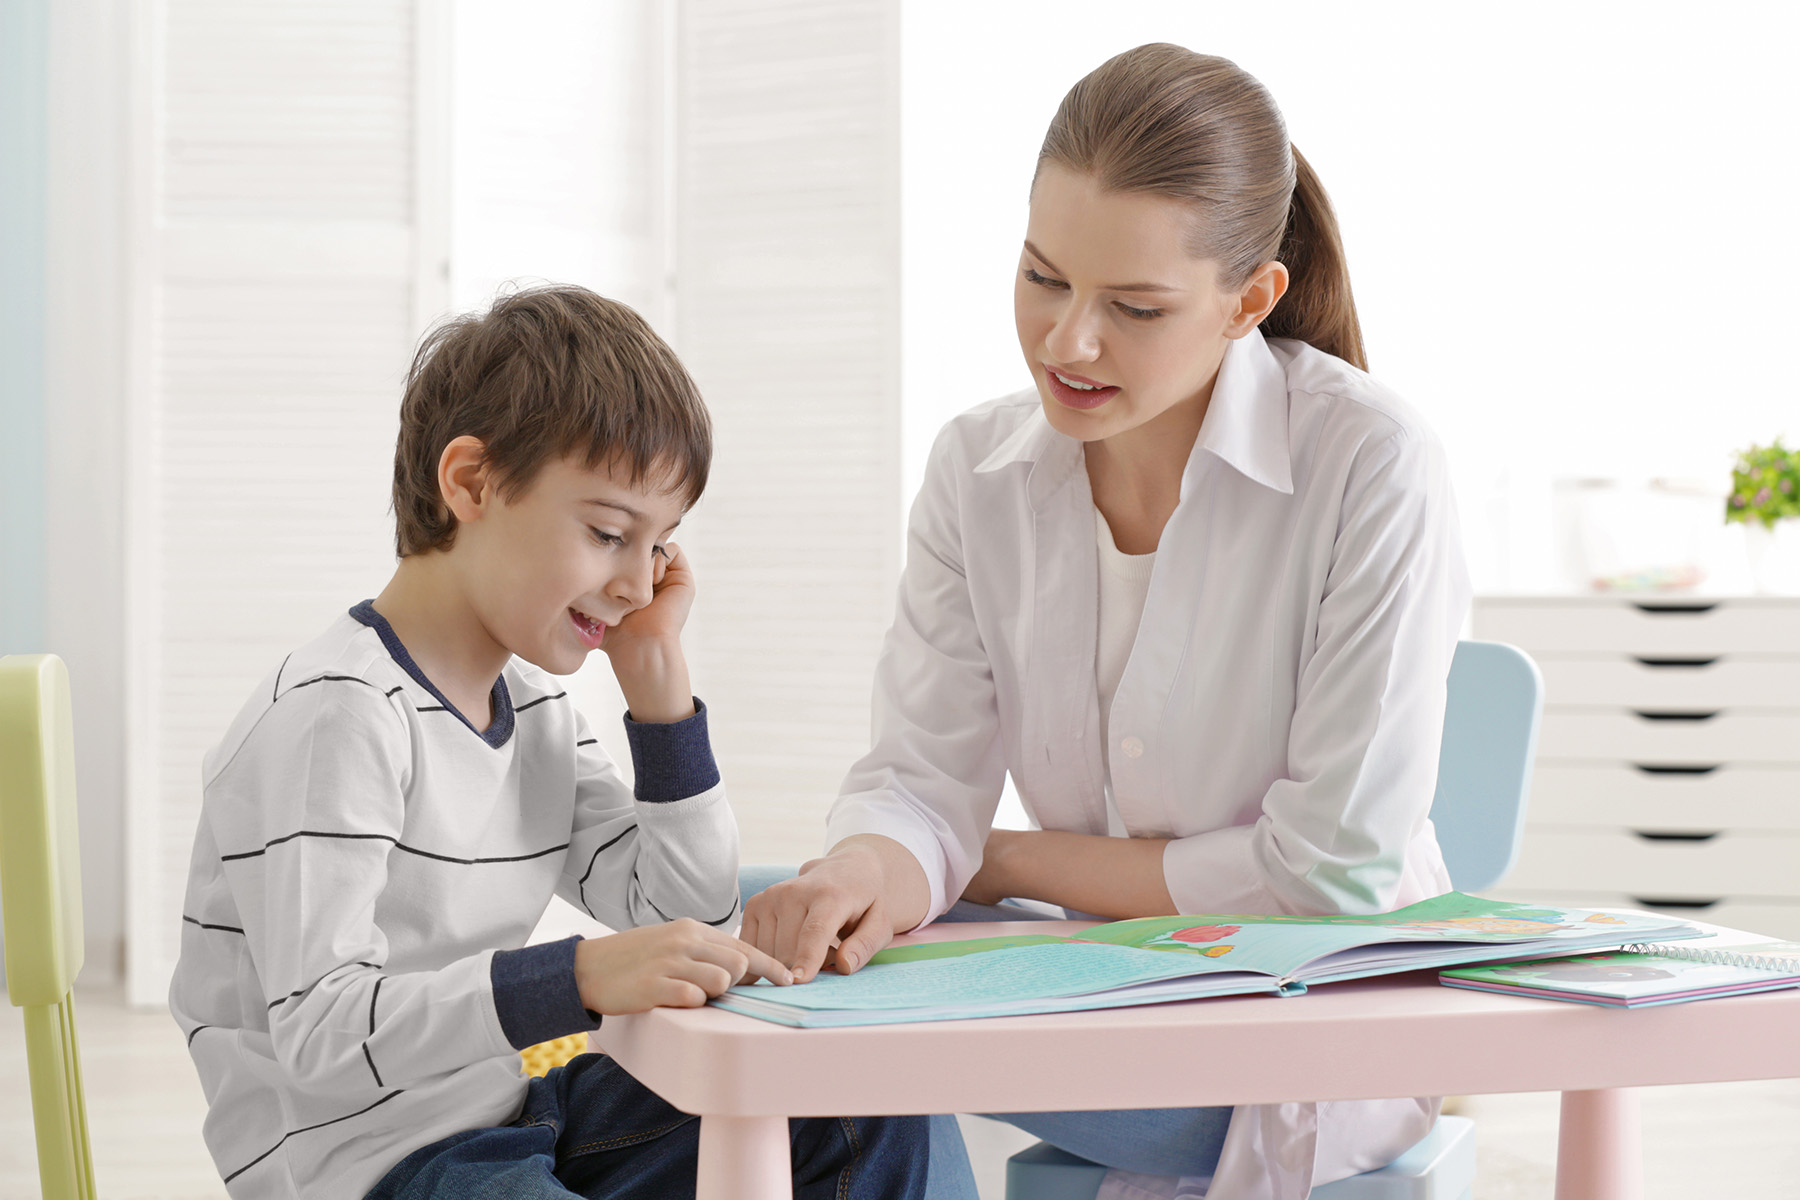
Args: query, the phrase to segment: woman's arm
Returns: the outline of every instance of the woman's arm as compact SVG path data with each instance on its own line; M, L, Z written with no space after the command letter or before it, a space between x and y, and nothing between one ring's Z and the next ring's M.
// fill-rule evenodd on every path
M1118 919L1175 914L1178 910L1165 882L1163 858L1168 839L1114 837L1063 832L993 830L989 837L980 869L961 897L974 903L993 904L1010 897L1039 900L1082 912Z

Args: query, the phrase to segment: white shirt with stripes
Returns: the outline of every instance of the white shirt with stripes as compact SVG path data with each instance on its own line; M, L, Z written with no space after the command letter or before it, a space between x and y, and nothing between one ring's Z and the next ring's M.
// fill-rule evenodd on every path
M386 623L365 602L290 657L263 682L204 765L204 797L183 912L182 948L169 995L210 1103L204 1137L233 1198L360 1197L407 1153L456 1132L513 1120L527 1091L516 1049L594 1026L573 985L574 940L521 949L554 892L615 929L689 916L728 929L737 921L737 831L707 745L704 711L671 727L628 723L637 775L634 794L553 677L514 658L494 686L492 723L479 733L420 672Z

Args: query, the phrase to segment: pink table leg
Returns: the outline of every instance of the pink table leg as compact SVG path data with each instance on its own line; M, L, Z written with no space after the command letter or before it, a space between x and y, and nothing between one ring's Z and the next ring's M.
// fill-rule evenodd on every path
M1637 1093L1630 1088L1562 1092L1555 1195L1558 1200L1643 1200L1643 1164Z
M784 1117L738 1117L710 1115L701 1119L696 1200L792 1200L792 1170L788 1120Z

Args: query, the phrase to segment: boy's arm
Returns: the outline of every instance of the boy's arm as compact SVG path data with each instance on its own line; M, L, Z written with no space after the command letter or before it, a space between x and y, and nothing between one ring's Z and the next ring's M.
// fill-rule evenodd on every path
M705 706L694 699L691 717L662 725L625 718L636 782L629 786L577 715L577 798L574 827L558 894L607 926L622 930L687 917L724 931L734 927L738 916L738 834L711 751Z
M733 928L738 917L738 845L736 824L725 799L710 744L705 707L692 695L680 636L695 595L695 578L687 555L670 542L655 566L652 600L608 629L602 644L629 708L626 723L636 784L628 788L577 714L577 807L560 894L599 921L621 930L687 917L719 929Z

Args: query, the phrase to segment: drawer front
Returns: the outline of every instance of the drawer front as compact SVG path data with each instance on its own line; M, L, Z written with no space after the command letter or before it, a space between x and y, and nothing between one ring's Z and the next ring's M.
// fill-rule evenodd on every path
M1546 903L1565 907L1644 909L1681 919L1700 922L1790 940L1800 940L1800 902L1782 902L1724 896L1675 906L1665 906L1641 903L1639 897L1609 892L1519 890L1502 887L1491 892L1492 898L1525 903Z
M1537 659L1545 682L1545 698L1548 705L1610 706L1645 709L1699 710L1794 707L1800 696L1800 657L1675 656L1662 658L1618 654L1601 657L1562 657L1550 654Z
M1800 654L1800 602L1782 599L1753 599L1625 601L1608 598L1566 600L1481 598L1474 605L1472 627L1476 638L1509 642L1531 653L1617 653L1649 656L1751 654Z
M1738 763L1800 764L1800 709L1772 711L1700 710L1691 715L1662 712L1547 708L1543 716L1537 751L1540 760L1604 760L1651 764L1705 764Z
M1778 832L1800 834L1800 767L1768 768L1731 765L1676 772L1648 771L1621 764L1544 764L1534 772L1526 819L1534 826L1588 826L1612 830Z
M1534 890L1578 888L1636 896L1689 898L1731 896L1800 901L1800 835L1721 833L1702 840L1650 839L1626 830L1598 831L1592 830L1528 829L1517 864L1504 881L1508 887Z

